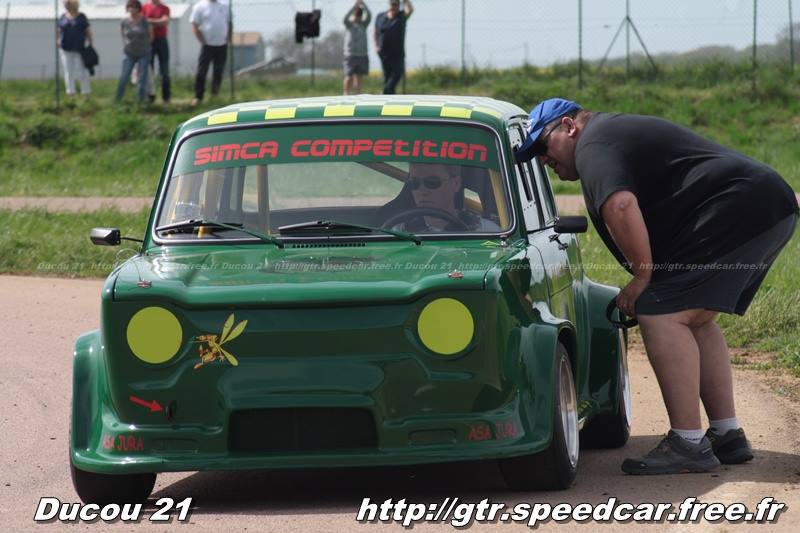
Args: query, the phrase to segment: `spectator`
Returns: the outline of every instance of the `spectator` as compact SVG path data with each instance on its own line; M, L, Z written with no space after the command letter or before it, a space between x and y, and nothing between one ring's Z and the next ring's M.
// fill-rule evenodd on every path
M794 191L773 169L666 120L646 116L588 111L574 102L554 97L537 105L531 112L526 140L516 154L518 162L536 157L555 170L561 180L580 181L589 214L607 248L634 276L615 299L624 314L637 316L649 360L658 380L672 428L657 447L644 456L626 459L621 468L629 474L666 474L707 471L722 463L737 464L751 460L754 454L736 417L728 346L716 319L719 312L744 315L773 262L793 233L800 211ZM703 433L700 406L701 398L709 420L709 429Z
M344 25L346 29L344 44L344 66L345 74L343 91L345 95L360 93L362 76L369 74L369 66L366 29L371 20L371 12L362 0L357 0L354 6L349 10L344 19Z
M168 103L171 97L170 86L169 61L169 51L167 35L170 18L170 8L159 0L151 0L142 7L142 14L153 27L153 40L151 45L150 66L151 73L155 67L156 56L158 59L161 81L162 99L164 103ZM155 89L153 88L148 96L151 102L155 100ZM150 87L154 86L151 82Z
M129 16L121 21L121 31L124 55L122 65L122 70L117 89L116 100L121 101L135 64L139 73L138 88L138 98L140 102L144 102L147 95L147 87L148 65L153 31L151 26L141 14L142 7L139 0L128 0L126 6Z
M194 34L202 46L198 62L198 68L195 83L195 96L191 105L197 105L204 99L205 85L209 65L213 60L213 69L211 89L212 96L216 96L219 92L227 53L227 44L231 41L230 28L231 20L229 7L215 0L200 0L193 8L190 19Z
M395 94L397 85L404 74L405 68L405 56L404 47L406 20L410 17L414 10L412 3L408 0L405 1L405 9L400 12L400 0L390 0L388 11L377 14L374 35L376 48L381 61L384 74L384 94Z
M89 74L83 63L82 53L87 41L92 45L92 36L89 21L85 14L78 11L79 4L78 0L64 0L65 13L60 16L58 23L57 46L59 47L61 60L64 71L64 78L67 95L75 95L75 82L79 84L83 95L90 94Z

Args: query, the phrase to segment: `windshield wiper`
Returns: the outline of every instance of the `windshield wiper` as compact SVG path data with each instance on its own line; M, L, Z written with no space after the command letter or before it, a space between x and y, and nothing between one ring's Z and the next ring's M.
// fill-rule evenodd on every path
M181 230L192 229L201 226L211 226L217 228L221 228L245 233L270 243L274 244L279 248L284 248L284 244L281 239L245 228L242 223L226 223L215 221L199 219L190 219L156 227L156 232L162 232L169 231L178 232Z
M423 242L418 236L412 233L371 226L331 220L321 220L317 221L309 221L295 224L280 226L278 231L282 234L295 233L301 233L306 231L321 230L329 231L350 230L361 230L373 233L377 232L395 236L403 240L409 240L419 245Z

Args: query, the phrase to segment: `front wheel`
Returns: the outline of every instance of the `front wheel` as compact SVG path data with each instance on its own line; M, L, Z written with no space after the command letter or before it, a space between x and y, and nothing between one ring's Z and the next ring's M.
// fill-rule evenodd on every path
M571 364L566 348L559 342L556 348L555 358L556 366L554 394L554 406L551 443L547 449L534 454L500 460L500 467L507 486L513 490L562 490L571 486L576 476L579 456L579 437L576 394Z
M93 503L101 505L113 503L119 504L130 503L144 503L150 495L154 487L156 479L156 473L109 475L111 474L99 474L78 469L71 463L71 476L74 488L81 500L85 503Z

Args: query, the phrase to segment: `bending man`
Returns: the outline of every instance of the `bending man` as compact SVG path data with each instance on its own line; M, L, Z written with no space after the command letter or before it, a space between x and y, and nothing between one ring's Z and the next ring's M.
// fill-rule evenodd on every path
M571 101L555 98L540 103L531 111L528 135L516 154L519 161L537 156L565 181L580 181L590 218L610 251L634 276L617 297L617 305L624 313L638 317L647 353L657 377L672 426L665 439L646 456L625 460L621 468L629 474L661 474L710 470L720 463L741 463L752 459L752 450L736 418L729 353L725 339L715 319L719 312L744 314L777 255L791 237L798 219L798 204L794 192L773 169L666 120L646 116L590 112ZM701 425L700 398L708 416L711 428L704 433Z

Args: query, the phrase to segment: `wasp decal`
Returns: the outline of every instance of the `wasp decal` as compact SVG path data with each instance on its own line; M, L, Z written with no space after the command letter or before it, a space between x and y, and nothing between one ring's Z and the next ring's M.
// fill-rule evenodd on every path
M247 320L242 321L234 327L233 326L235 319L232 313L226 321L220 335L209 334L197 336L194 341L200 344L198 348L199 354L201 361L194 366L195 370L206 364L219 360L221 361L225 359L233 366L239 365L236 357L224 349L222 345L238 337L244 330L247 324Z

